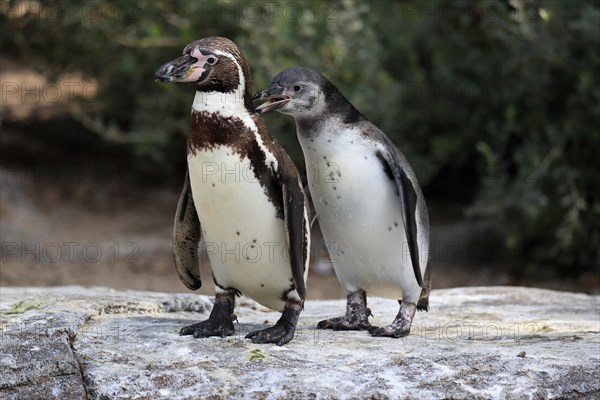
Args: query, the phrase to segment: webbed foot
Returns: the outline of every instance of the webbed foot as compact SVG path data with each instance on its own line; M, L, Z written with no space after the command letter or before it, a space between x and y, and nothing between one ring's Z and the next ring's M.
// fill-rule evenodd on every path
M364 291L360 290L347 296L347 308L345 316L328 319L320 321L317 326L318 329L349 330L365 330L371 327L368 317L372 315L370 309L366 307L366 294Z
M213 336L221 336L219 337L232 336L235 330L233 323L237 318L233 313L235 297L234 293L225 293L223 294L217 294L214 306L208 319L204 321L184 327L179 332L180 335L193 335L194 338L203 338Z
M180 330L180 335L193 335L194 338L203 338L213 336L219 336L224 337L233 335L234 331L233 321L229 320L223 320L212 318L207 319L207 320L194 324L185 327Z
M389 325L380 327L373 326L368 331L374 336L383 336L397 338L407 336L410 332L412 321L416 310L417 304L400 302L400 310L393 323Z
M302 303L298 303L293 301L288 301L284 309L280 318L274 326L265 329L252 332L245 336L254 343L275 343L280 346L289 342L293 339L299 315L302 308Z

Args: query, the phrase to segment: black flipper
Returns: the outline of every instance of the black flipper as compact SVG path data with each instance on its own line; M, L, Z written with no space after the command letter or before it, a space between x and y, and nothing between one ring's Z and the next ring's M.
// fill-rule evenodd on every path
M199 244L201 237L201 227L195 207L189 179L189 174L186 172L185 180L183 188L178 204L174 223L173 238L173 252L176 269L180 279L189 289L194 290L200 288L202 283L200 275L198 249Z
M392 174L397 187L401 202L403 223L412 264L416 279L420 287L423 287L423 281L419 261L419 252L417 238L417 224L416 220L417 208L417 195L414 187L403 168L399 159L387 152L377 152L377 156L384 164L385 169Z
M290 261L294 283L297 291L301 299L305 300L306 291L304 279L304 273L307 267L308 254L309 250L308 248L309 244L307 239L310 228L310 223L305 212L305 207L306 199L298 180L294 178L289 178L283 181L282 188L284 215L286 231L286 238L289 251Z

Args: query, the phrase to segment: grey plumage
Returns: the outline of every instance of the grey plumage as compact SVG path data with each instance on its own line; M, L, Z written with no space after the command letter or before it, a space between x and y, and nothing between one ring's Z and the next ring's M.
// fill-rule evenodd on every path
M415 173L406 158L384 133L360 113L331 82L314 69L295 67L281 72L274 78L270 87L256 94L253 98L266 101L255 109L261 112L274 110L294 116L299 140L304 152L307 169L325 169L329 177L328 182L309 174L309 186L324 237L340 246L339 265L333 265L348 297L348 307L346 316L320 321L319 328L348 329L367 329L366 316L371 313L366 306L366 293L392 298L400 298L400 311L392 324L381 328L371 327L370 332L376 336L403 336L409 333L415 309L428 309L428 300L431 284L428 255L429 241L429 220L426 203Z

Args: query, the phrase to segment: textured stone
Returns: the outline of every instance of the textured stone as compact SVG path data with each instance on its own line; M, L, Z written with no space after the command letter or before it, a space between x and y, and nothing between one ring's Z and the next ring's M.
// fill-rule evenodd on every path
M341 399L362 398L478 399L597 398L600 394L600 297L536 289L503 287L461 288L434 291L431 296L431 312L417 314L411 335L403 339L373 338L366 332L343 332L321 331L314 328L320 319L343 314L345 301L313 301L306 304L295 339L287 346L255 345L243 338L246 333L275 322L280 315L246 299L238 299L236 311L239 320L236 335L226 338L195 339L177 335L181 327L207 317L212 300L202 296L74 287L36 289L2 287L0 291L0 322L2 330L0 360L0 398L89 399L127 398L131 399L256 398L274 399L303 398ZM397 311L397 301L371 298L368 303L375 316L373 324L391 323Z

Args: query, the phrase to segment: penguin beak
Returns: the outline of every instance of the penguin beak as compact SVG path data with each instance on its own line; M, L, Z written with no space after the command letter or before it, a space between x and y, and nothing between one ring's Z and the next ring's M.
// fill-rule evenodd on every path
M254 111L261 114L270 111L277 110L286 104L291 100L290 96L283 94L284 87L277 85L272 85L271 87L263 90L255 94L252 98L253 101L264 100L264 103L255 108Z
M155 73L155 81L164 83L177 82L195 82L199 80L206 70L203 66L198 65L198 59L188 54L184 54L184 55L172 61L166 63L157 69Z

